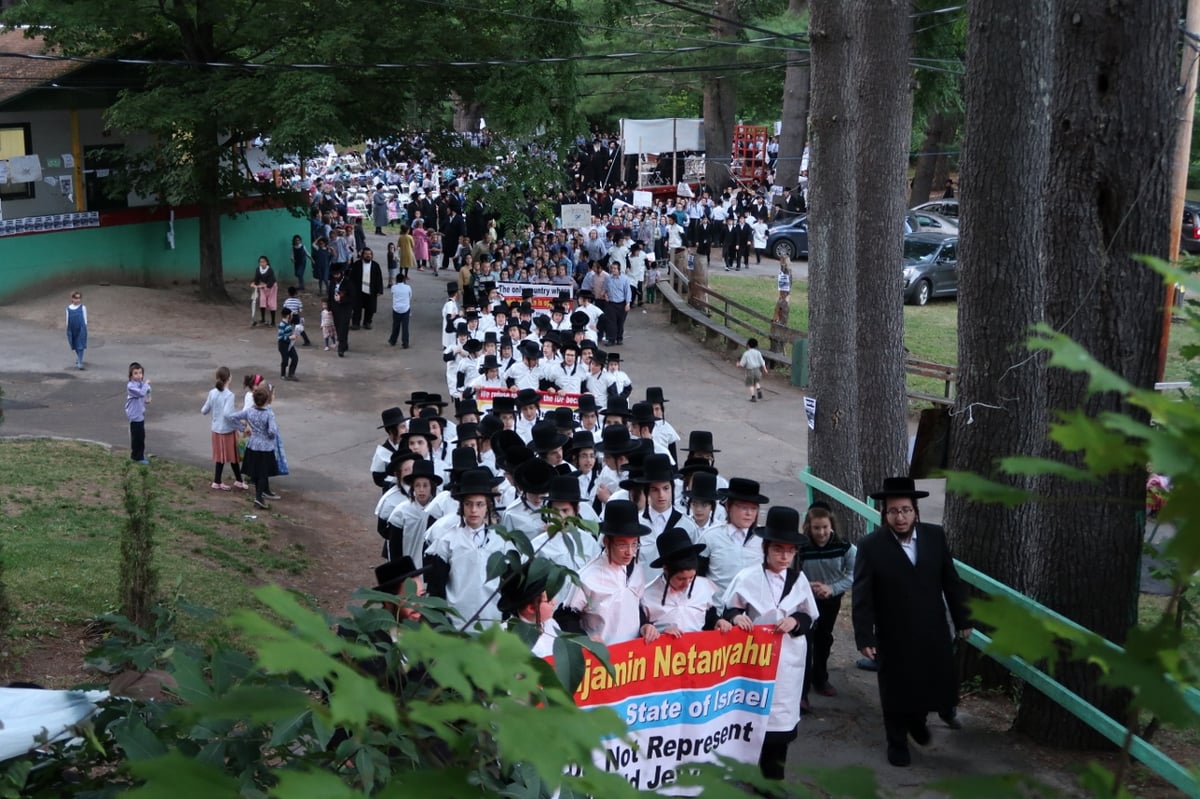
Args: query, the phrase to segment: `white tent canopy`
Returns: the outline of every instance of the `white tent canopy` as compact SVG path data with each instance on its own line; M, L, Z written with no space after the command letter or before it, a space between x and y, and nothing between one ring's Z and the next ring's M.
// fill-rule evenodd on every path
M621 143L623 152L630 155L651 154L685 151L704 151L703 119L666 118L642 120L621 119Z

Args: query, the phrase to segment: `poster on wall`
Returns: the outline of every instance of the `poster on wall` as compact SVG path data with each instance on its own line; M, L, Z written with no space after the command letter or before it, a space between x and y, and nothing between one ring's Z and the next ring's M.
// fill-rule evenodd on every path
M12 157L9 161L9 178L11 183L24 183L37 181L43 178L39 156L34 155Z
M588 204L564 204L562 207L562 227L569 229L582 229L591 224L591 206Z

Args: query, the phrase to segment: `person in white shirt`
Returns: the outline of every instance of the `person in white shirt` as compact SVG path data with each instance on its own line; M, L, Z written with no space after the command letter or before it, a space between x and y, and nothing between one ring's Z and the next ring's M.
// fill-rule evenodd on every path
M507 386L519 390L538 388L540 377L540 362L542 355L540 345L533 341L525 340L518 345L521 361L510 366L504 374Z
M807 644L805 635L819 615L817 605L809 583L794 566L796 554L803 542L799 527L799 514L794 508L772 507L768 513L766 523L758 532L761 542L759 562L740 570L727 587L721 599L723 617L741 629L751 632L755 625L771 625L775 634L781 636L780 657L759 766L764 778L776 780L784 780L788 745L796 739L800 713L800 693L804 679Z
M752 243L755 251L756 259L756 264L761 264L762 256L765 252L768 233L768 226L765 220L760 217L756 217L750 225L752 236Z
M528 445L532 439L532 428L541 418L540 404L541 398L536 386L521 388L516 395L515 403L517 408L517 416L514 429L521 438L524 443Z
M605 505L614 493L620 490L620 483L628 477L628 456L640 447L639 443L632 439L625 424L606 425L601 435L601 443L603 464L596 482L595 495L601 506Z
M447 287L448 298L441 308L442 338L442 344L443 348L449 347L455 344L456 327L460 314L460 310L457 300L459 289L457 282L448 282Z
M554 468L541 459L532 458L517 466L512 472L512 477L517 489L517 498L505 508L501 516L500 524L508 531L520 530L530 541L545 531L547 525L541 514L544 503L544 498L550 487L551 482L557 474Z
M631 418L629 425L632 437L650 442L653 451L666 457L673 468L676 462L667 448L654 437L654 430L657 424L651 405L647 402L636 402L631 409Z
M645 507L641 515L642 522L647 525L655 536L673 528L683 529L693 542L699 538L699 531L674 505L674 485L675 473L667 455L654 453L646 456L643 461L640 474L630 479L630 483L635 483L645 497ZM647 581L654 579L656 567L649 564L659 556L654 540L648 540L642 549L639 559L647 573Z
M634 300L639 308L644 305L644 282L646 274L646 255L640 242L635 242L630 248L627 258L627 272Z
M709 630L728 632L733 626L731 622L720 618L717 605L720 598L716 585L710 580L697 574L700 555L706 545L694 543L686 531L678 528L671 528L656 536L656 548L660 555L649 564L656 570L661 569L647 587L642 600L643 616L655 629L644 632L643 637L648 644L663 634L678 638L687 633Z
M768 503L769 499L759 493L759 483L753 480L735 477L730 479L728 488L721 491L729 521L721 527L711 528L701 535L699 543L706 543L709 561L705 574L724 590L742 569L761 563L762 552L759 542L755 540L755 527L761 506Z
M560 631L553 617L554 606L546 592L548 577L532 578L533 574L547 574L550 570L543 564L537 563L544 558L535 558L525 563L520 570L510 570L501 577L500 596L497 606L504 618L514 617L521 622L534 626L538 632L538 636L531 648L533 656L543 658L552 655L555 641Z
M604 546L601 552L579 572L580 585L575 586L559 614L560 625L567 631L581 633L610 645L631 640L643 634L648 626L641 623L641 602L645 589L644 573L636 564L640 541L650 530L638 521L636 504L625 500L613 500L607 505L605 517L600 526Z
M392 322L391 333L388 339L389 345L395 346L399 338L403 349L408 349L410 344L409 327L409 322L411 314L412 288L407 282L407 275L402 270L391 287L392 299Z
M463 628L470 628L476 620L485 623L500 621L501 615L497 603L498 577L488 578L488 562L492 553L505 551L507 544L492 528L496 518L494 488L491 473L484 469L468 470L457 483L451 496L459 502L458 523L445 534L432 541L425 555L426 581L430 595L444 599L463 621Z
M677 504L697 528L697 541L709 529L725 524L727 520L724 509L719 504L720 500L715 469L706 465L699 465L695 460L689 460L684 467L686 487L680 494L681 501ZM689 464L695 471L688 474Z
M676 430L665 418L665 405L668 401L664 396L662 387L656 386L646 387L645 401L651 404L655 419L653 434L655 441L668 451L671 455L674 463L679 461L677 445L681 438Z
M506 389L506 383L500 375L501 364L495 355L486 355L479 364L478 375L468 381L467 387L471 389L489 388L498 389Z
M620 353L612 352L607 354L606 370L602 378L608 398L617 397L628 398L632 392L633 384L627 373L621 370L621 360Z
M403 501L398 502L386 518L385 527L388 539L387 554L391 559L407 555L420 567L423 561L425 534L429 518L427 508L443 481L442 477L437 474L431 461L416 458L406 473L400 478L402 486L399 490L407 492Z
M378 429L384 429L386 433L386 440L377 446L373 455L370 469L374 483L386 492L390 488L395 485L395 479L390 475L389 462L398 449L397 444L403 432L405 423L405 417L402 409L398 407L392 407L384 410L381 414L382 423Z

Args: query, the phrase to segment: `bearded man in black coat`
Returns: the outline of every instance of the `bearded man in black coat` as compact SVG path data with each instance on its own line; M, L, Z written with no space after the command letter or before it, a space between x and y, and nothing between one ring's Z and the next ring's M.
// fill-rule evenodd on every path
M878 680L887 744L888 762L895 766L907 766L912 762L907 743L908 736L922 746L932 738L925 719L932 710L951 720L957 703L957 683L953 653L954 634L947 621L947 608L957 634L965 639L971 632L962 586L941 526L920 523L917 500L928 496L928 492L916 490L912 478L885 478L883 490L869 496L881 503L880 527L859 542L852 591L852 616L857 649L878 665Z

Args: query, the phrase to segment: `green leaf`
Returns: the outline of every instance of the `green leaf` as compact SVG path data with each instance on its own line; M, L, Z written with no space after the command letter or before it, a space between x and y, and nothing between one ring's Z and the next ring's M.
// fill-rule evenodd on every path
M1083 469L1049 459L1027 456L1011 456L1000 460L1000 468L1010 474L1027 476L1052 475L1074 481L1095 481L1095 476Z
M1033 333L1029 345L1031 349L1049 351L1051 355L1048 365L1067 369L1071 371L1087 373L1089 379L1088 388L1089 393L1112 391L1124 394L1132 388L1130 383L1095 359L1086 349L1068 337L1055 331L1048 325L1041 323L1033 326Z
M187 757L175 750L161 757L130 763L130 769L134 775L145 781L143 785L124 794L131 799L239 799L240 793L237 782L213 766Z
M181 652L176 654L172 660L172 673L177 683L170 691L184 702L194 702L209 699L212 695L212 690L204 676L203 668L197 659Z
M840 767L808 767L801 769L814 777L824 795L862 799L873 799L879 795L880 789L876 775L872 769L862 766L844 766Z
M1028 799L1033 796L1056 797L1063 795L1060 790L1052 786L1041 783L1031 776L1023 774L982 774L950 777L933 781L926 786L929 790L951 796L966 797L973 799Z
M946 473L946 492L960 494L978 502L1003 504L1012 508L1032 501L1034 494L1024 489L1004 483L992 480L968 472L952 471Z
M308 769L301 771L277 771L278 784L267 793L274 799L366 799L366 795L348 786L338 777L330 772Z
M146 760L158 757L166 753L167 748L146 725L135 709L119 724L114 724L110 729L114 736L119 747L123 750L130 761Z
M554 668L559 681L566 690L573 694L577 689L584 676L585 661L581 647L564 636L560 636L555 639L553 646Z
M286 746L296 741L301 732L312 717L312 711L307 709L290 720L282 724L277 724L268 743L270 747Z
M222 696L175 708L173 712L174 718L181 723L195 723L201 719L210 722L217 720L243 721L257 723L273 723L292 718L298 714L310 709L313 699L300 689L277 684L267 685L242 685Z

